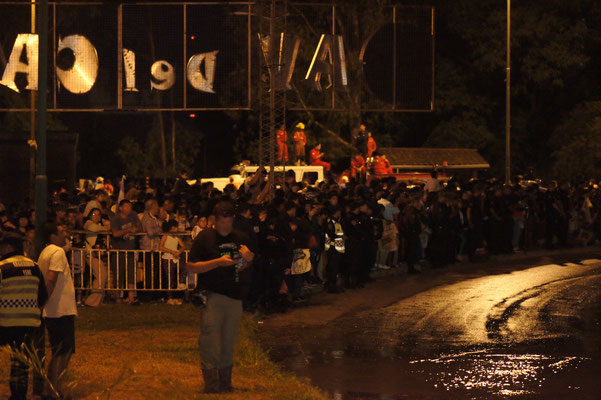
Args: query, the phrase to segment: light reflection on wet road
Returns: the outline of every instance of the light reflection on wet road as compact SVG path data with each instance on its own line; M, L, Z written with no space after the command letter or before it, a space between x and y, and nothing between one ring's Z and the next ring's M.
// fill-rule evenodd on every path
M601 260L587 260L577 263L551 264L504 274L479 277L441 286L422 292L381 309L364 311L335 320L293 345L272 349L273 357L295 373L309 377L313 383L331 393L334 398L342 400L367 399L586 399L601 399Z

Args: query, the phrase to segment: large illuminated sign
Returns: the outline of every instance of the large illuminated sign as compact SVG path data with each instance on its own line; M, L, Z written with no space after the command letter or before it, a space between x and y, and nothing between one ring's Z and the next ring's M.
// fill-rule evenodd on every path
M96 81L98 69L98 55L95 47L86 37L79 35L71 35L58 40L58 51L70 50L74 58L73 64L67 71L56 66L56 73L61 84L71 93L80 94L89 92ZM0 84L18 93L20 92L15 83L16 73L24 73L28 81L27 90L37 90L38 62L38 34L19 34L14 44ZM347 75L343 41L342 36L323 34L315 52L310 68L305 79L311 80L317 90L322 91L321 83L322 75L326 76L331 87L333 71L337 69L343 87L347 86ZM187 79L191 86L198 91L209 93L215 93L213 88L215 71L219 49L211 52L196 54L190 57L187 64ZM285 33L281 33L281 43L276 43L278 49L285 44L286 52L274 51L269 37L260 38L263 52L267 60L278 57L278 63L270 64L270 72L280 84L280 90L288 90L298 51L289 50L288 42L284 42ZM167 60L157 60L150 68L151 74L150 85L152 89L163 91L169 90L175 84L176 74L172 65ZM123 57L125 65L126 84L125 91L138 91L135 80L136 68L134 51L123 48ZM27 64L20 60L20 54L26 49ZM297 49L301 41L296 38L292 46Z
M104 6L93 3L71 6L55 2L53 8L55 26L51 26L49 74L52 84L49 88L49 110L70 111L93 109L143 110L250 109L253 102L251 83L258 78L251 67L252 53L256 48L264 60L274 90L287 91L294 89L297 94L309 98L302 106L311 109L335 109L335 96L347 96L353 91L361 91L361 97L372 96L371 103L394 111L404 107L429 111L433 109L433 73L424 68L433 66L433 11L426 7L423 15L402 27L396 14L398 8L390 8L393 22L380 22L371 35L363 39L360 49L347 48L344 35L316 30L304 40L289 32L279 32L272 37L253 33L251 21L254 3L226 3L226 11L215 11L222 6L183 3ZM2 52L8 55L5 66L0 64L0 91L18 96L25 91L37 91L39 36L33 33L10 33L11 27L0 27L0 43L11 43ZM91 21L55 22L63 9L74 7L66 15L73 16L74 10L83 14L87 6L96 8L96 13L87 13ZM424 62L413 69L420 71L421 83L410 74L413 55L421 56ZM30 8L0 1L0 14L19 8L20 12ZM421 86L422 98L412 103L412 86ZM108 34L102 30L115 26L119 29ZM227 26L217 18L233 20ZM422 42L415 41L416 33L421 35ZM94 23L100 24L97 28L87 26ZM232 27L243 28L232 33ZM216 28L208 26L213 20ZM409 56L402 52L411 49ZM98 13L106 14L93 18Z

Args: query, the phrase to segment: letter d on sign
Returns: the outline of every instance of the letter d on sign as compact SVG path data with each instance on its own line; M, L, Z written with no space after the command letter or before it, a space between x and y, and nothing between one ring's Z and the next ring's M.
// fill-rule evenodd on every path
M215 71L216 59L218 51L196 54L190 58L187 67L187 77L188 81L194 88L203 92L212 93L216 93L213 89ZM201 70L201 65L204 60L204 75Z

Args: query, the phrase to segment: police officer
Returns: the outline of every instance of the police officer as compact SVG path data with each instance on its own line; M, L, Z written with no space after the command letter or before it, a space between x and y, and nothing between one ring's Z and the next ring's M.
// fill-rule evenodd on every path
M360 285L372 281L370 274L375 262L377 253L378 243L382 236L383 226L382 220L380 214L380 204L373 202L374 203L363 203L360 209L363 220L362 226L364 239L362 242L363 249L361 253L361 263L359 275L359 281Z
M345 252L345 236L341 219L342 212L340 207L332 205L328 211L328 216L325 229L325 240L324 249L327 253L326 277L327 279L325 284L326 290L330 293L338 293L344 290L337 287L337 277L340 270Z
M36 263L22 255L23 248L21 239L16 235L5 233L0 239L0 346L9 345L14 353L11 357L10 382L11 399L19 400L26 399L28 383L28 372L29 366L15 353L36 354L42 359L43 347L40 343L41 333L41 310L48 298L46 287L41 271ZM34 395L38 396L42 395L44 383L39 374L35 373L34 377L33 390Z
M359 285L358 277L361 261L362 242L364 238L364 220L360 210L362 202L359 200L355 200L350 205L348 214L345 219L343 226L344 231L347 237L345 244L346 250L346 267L343 272L345 280L345 284L347 288L357 288Z

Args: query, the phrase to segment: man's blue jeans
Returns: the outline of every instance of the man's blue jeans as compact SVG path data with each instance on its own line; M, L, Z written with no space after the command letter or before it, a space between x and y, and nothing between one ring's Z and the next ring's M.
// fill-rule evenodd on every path
M199 339L199 345L202 367L204 369L218 369L233 367L234 351L239 329L239 326L242 314L242 301L234 299L224 295L209 292L207 296L206 307L202 310L201 321L201 333Z

